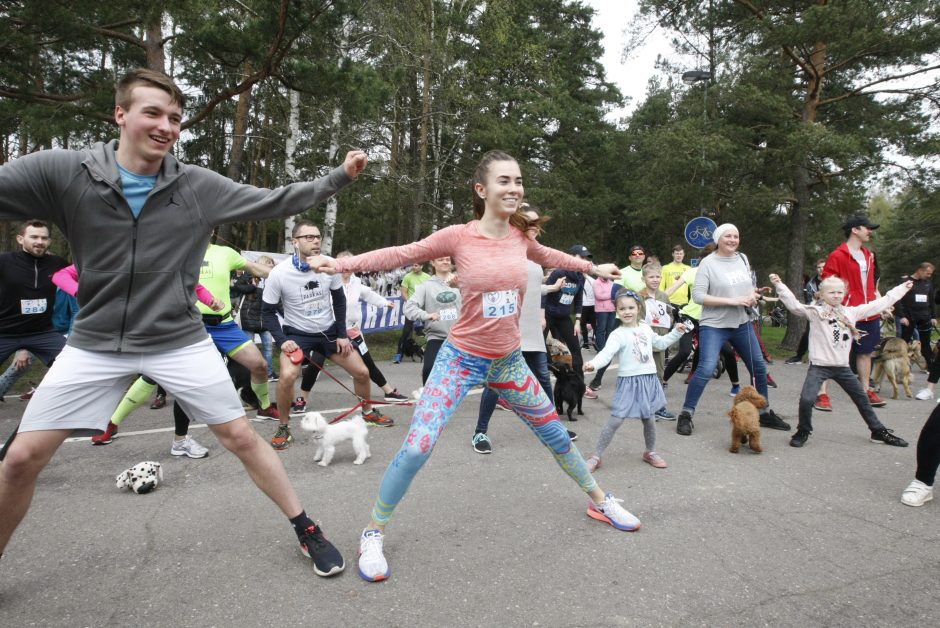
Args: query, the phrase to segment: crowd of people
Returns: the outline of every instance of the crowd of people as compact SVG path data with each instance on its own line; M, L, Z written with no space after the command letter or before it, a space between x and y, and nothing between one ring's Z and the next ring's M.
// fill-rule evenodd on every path
M387 525L458 407L475 386L484 386L479 419L470 444L478 454L494 451L486 426L498 403L517 415L587 498L586 515L621 531L637 531L641 522L594 478L608 444L627 418L641 420L645 444L642 460L660 470L669 466L656 448L656 420L675 420L678 435L691 436L696 408L722 358L734 395L739 388L737 362L744 365L752 385L769 401L766 353L754 322L760 301L770 298L753 271L736 226L725 222L713 232L714 249L693 268L684 264L685 249L676 244L665 267L640 244L629 247L629 265L597 264L585 244L573 244L566 254L538 242L546 217L525 202L521 170L514 157L496 150L483 155L471 181L473 221L441 229L415 243L358 254L322 255L320 227L306 219L296 221L290 238L295 253L283 262L250 262L233 250L209 243L214 226L229 222L280 218L298 214L352 183L368 164L366 153L352 150L327 176L270 190L238 184L208 170L179 162L169 152L179 137L185 97L169 76L135 69L118 82L115 111L120 139L78 151L41 151L0 166L0 220L22 222L16 252L0 255L0 358L16 355L12 367L19 374L33 355L50 366L0 457L0 555L30 507L39 474L68 436L87 435L100 445L111 441L125 416L160 386L174 399L177 433L170 453L198 459L207 452L185 432L191 419L205 423L285 517L318 576L342 573L346 561L300 503L277 452L291 447L290 414L310 406L311 381L299 384L306 395L294 398L304 364L314 376L327 358L351 375L367 423L390 428L395 422L370 404L371 383L382 388L385 402L405 401L373 361L359 326L359 299L387 308L390 281L372 288L352 273L379 278L409 265L399 284L408 321L423 323L427 340L421 388L400 449L391 457L359 540L358 573L369 582L387 579L391 572L384 550ZM805 351L811 361L799 403L799 421L790 445L802 448L812 432L811 412L827 402L826 381L833 380L849 393L877 443L901 447L908 444L879 421L872 408L885 404L869 386L872 355L879 345L880 315L897 302L906 339L917 333L928 347L934 319L929 263L881 297L876 258L865 245L878 225L854 216L844 224L846 240L825 260L802 304L775 274L768 277L788 311L809 320ZM611 416L586 460L554 409L545 334L564 344L576 374L594 373L584 397L598 400L605 369L616 361L617 380L610 395ZM940 457L940 409L933 410L918 439L916 476L900 499L913 507L929 501ZM58 283L79 305L65 332L52 324L57 294L53 277L69 267L67 260L48 254L52 224L66 236L74 264L72 282ZM255 304L260 320L236 322L228 283L235 269L244 269L257 279L244 281L240 294ZM668 411L664 387L695 350L695 357L679 415ZM266 442L247 420L242 402L247 393L259 414L279 422L273 437ZM255 332L268 332L280 355L278 373L252 340ZM769 405L759 414L761 427L786 431L792 429ZM929 396L940 376L939 361L930 361ZM407 325L397 351L400 355L412 329ZM268 390L271 378L278 380L273 403ZM597 353L585 362L582 350Z

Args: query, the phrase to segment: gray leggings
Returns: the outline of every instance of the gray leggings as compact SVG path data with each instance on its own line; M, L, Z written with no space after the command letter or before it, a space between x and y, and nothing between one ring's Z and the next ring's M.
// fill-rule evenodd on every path
M626 417L619 418L611 416L600 435L595 450L595 455L601 457L612 440L615 433L625 421ZM646 447L646 451L655 451L656 439L656 432L655 419L651 418L641 419L643 426L644 438Z

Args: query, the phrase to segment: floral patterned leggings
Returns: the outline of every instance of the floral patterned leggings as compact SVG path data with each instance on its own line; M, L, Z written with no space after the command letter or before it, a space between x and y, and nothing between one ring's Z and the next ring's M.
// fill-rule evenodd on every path
M448 421L468 392L477 384L485 383L507 401L548 449L565 472L587 493L598 487L577 448L573 445L552 404L527 365L520 349L500 358L483 358L460 350L448 341L441 348L417 406L405 441L385 472L373 510L373 522L385 526L417 473L427 460Z

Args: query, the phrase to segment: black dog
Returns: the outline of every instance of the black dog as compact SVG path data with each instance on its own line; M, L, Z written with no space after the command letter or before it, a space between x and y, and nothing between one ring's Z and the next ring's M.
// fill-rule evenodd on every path
M582 402L586 387L583 373L575 371L571 366L563 362L554 362L549 365L550 371L556 376L556 382L554 388L555 405L559 415L565 414L564 405L568 403L567 416L570 422L578 420L571 415L576 405L578 415L583 415Z
M403 357L408 357L412 358L412 361L421 361L425 355L422 346L411 336L409 336L402 345L402 353Z

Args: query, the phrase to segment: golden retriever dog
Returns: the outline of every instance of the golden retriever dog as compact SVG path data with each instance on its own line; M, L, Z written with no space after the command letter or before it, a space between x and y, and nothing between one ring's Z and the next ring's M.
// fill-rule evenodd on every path
M910 357L913 363L914 363L920 368L922 372L927 372L928 368L926 360L922 353L920 340L913 340L910 344Z
M873 376L876 390L880 390L882 381L886 375L893 389L892 399L898 399L898 383L902 384L907 397L912 397L912 391L910 387L911 371L911 357L915 350L914 345L908 345L902 338L892 337L884 341L877 356L873 356L875 364ZM920 352L919 345L916 350L918 356Z
M768 406L766 399L752 386L748 385L741 388L740 392L734 397L733 406L727 415L731 418L732 431L730 453L738 453L741 444L748 444L755 453L762 453L760 426L759 421L759 410Z

